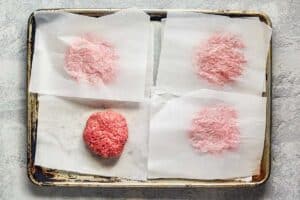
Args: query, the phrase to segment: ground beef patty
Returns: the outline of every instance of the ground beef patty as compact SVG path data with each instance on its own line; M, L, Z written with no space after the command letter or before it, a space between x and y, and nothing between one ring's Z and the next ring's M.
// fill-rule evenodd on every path
M104 158L112 158L119 157L121 154L128 137L128 128L126 120L122 115L114 111L110 110L105 110L107 111L93 113L87 121L85 129L84 128L83 138L86 144L91 151L96 154Z

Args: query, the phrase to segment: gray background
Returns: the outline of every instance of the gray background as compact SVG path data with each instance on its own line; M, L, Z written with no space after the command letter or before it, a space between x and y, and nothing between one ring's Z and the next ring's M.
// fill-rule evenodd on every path
M166 0L137 0L117 1L111 0L103 1L81 0L51 1L43 0L39 1L23 0L0 0L0 114L0 199L70 199L149 198L192 199L300 199L300 155L299 151L300 143L300 87L300 1L294 0L278 0L274 1L260 0L250 0L246 1L226 0L215 1L179 0L174 1ZM190 8L213 9L236 9L259 10L266 12L271 18L273 22L273 103L272 168L271 177L266 185L250 189L125 189L111 190L107 189L53 188L42 188L31 185L26 176L26 138L25 79L26 27L27 19L31 12L39 8L63 7L94 8L123 8L132 6L143 8Z

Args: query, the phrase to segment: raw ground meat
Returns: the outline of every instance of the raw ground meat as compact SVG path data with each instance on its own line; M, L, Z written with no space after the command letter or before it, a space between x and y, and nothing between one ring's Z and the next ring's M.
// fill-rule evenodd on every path
M192 126L189 133L190 140L192 145L197 151L205 153L205 152L212 153L220 153L226 150L231 150L235 149L239 146L240 140L240 133L238 125L237 113L235 109L231 106L220 104L216 105L204 107L199 113L198 111L192 121Z
M85 34L72 42L68 48L65 53L65 69L68 74L73 78L79 81L89 82L92 85L100 85L109 83L113 81L116 77L117 63L118 57L112 44L97 37L91 34Z
M234 82L242 73L245 67L246 60L242 50L245 46L242 40L236 35L231 33L225 32L219 32L221 33L216 33L209 37L207 41L201 44L197 49L195 56L195 60L196 72L200 78L206 79L210 83L222 86L226 84Z
M111 110L107 110L102 112L97 112L91 115L87 121L86 126L84 130L83 137L84 141L90 150L94 153L98 155L103 158L112 158L119 157L123 150L125 144L128 138L128 129L126 119L120 114Z

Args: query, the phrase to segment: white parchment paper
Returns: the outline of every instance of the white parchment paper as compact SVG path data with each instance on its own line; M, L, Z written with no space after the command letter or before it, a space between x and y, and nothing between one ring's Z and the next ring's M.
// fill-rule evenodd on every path
M154 38L155 28L155 24L152 22L151 21L150 28L150 32L148 44L148 50L147 61L145 87L145 96L146 98L150 98L151 94L151 89L154 83L153 75L154 73L154 57L155 52L154 50L155 42Z
M149 112L146 107L147 103L142 104L134 103L116 103L84 99L65 99L52 97L45 95L39 97L39 118L46 120L44 121L39 121L38 135L39 141L37 144L37 155L35 164L58 169L63 169L67 171L72 171L91 174L97 174L105 176L115 176L141 180L145 179L147 156L146 149L149 142L145 140L148 135L148 130L149 118L145 116L145 112ZM68 109L72 111L67 113L79 112L77 110L81 110L79 114L73 116L69 114L66 118L70 122L74 116L76 124L76 120L80 120L84 121L86 119L79 119L80 113L89 113L93 110L104 109L104 107L110 107L123 110L127 114L131 115L135 117L130 123L132 124L136 123L141 124L140 127L135 128L137 131L130 135L133 137L138 137L137 139L133 138L130 139L130 146L124 151L125 157L121 159L121 162L101 161L93 156L87 155L87 158L84 158L84 154L89 154L88 150L84 147L81 140L81 136L84 124L81 122L75 126L71 125L67 130L61 130L60 127L54 126L50 128L52 122L48 122L47 119L57 113L57 110L64 106L66 104L72 104L63 110ZM80 145L78 151L74 152L81 155L79 159L87 159L87 166L75 167L79 164L74 164L75 168L72 163L77 162L77 160L66 159L66 164L61 167L55 164L57 159L51 161L52 157L47 158L46 153L47 146L42 141L47 141L50 135L58 141L65 139L59 133L57 139L56 130L58 133L66 132L74 132L74 136L76 137L76 143ZM151 32L148 46L147 67L145 96L150 98L151 89L153 82L153 72L154 54L153 49L154 41L153 34L154 24L151 24ZM138 148L136 144L141 144L141 154L136 153L134 154L128 152L134 151ZM127 172L131 165L135 165L135 162L143 162L143 163L132 168L132 172ZM60 150L64 155L66 151L59 146L55 153L59 154ZM63 120L65 119L64 115L57 120ZM100 171L99 166L95 166L100 163ZM111 169L108 168L110 167L109 163L111 163ZM45 135L45 129L47 133ZM141 118L139 122L139 117Z
M267 56L271 35L271 28L261 22L257 18L251 19L231 18L223 16L209 15L193 13L171 13L168 14L165 26L157 80L157 87L163 89L167 92L181 95L182 94L200 89L210 89L252 94L260 95L264 91L265 71ZM241 77L237 79L234 83L227 85L223 87L214 85L201 78L195 73L194 68L193 59L195 54L195 50L199 44L206 41L209 36L218 31L228 31L233 33L239 35L244 42L246 47L243 51L247 60L246 67Z
M30 92L52 95L69 97L92 98L109 100L142 101L145 94L145 82L149 38L150 32L150 20L147 14L137 9L126 9L116 13L98 18L96 18L62 12L40 12L35 13L36 30L35 37L35 46L30 83ZM112 83L99 86L92 86L86 83L74 81L64 70L64 55L67 47L75 39L87 33L91 33L97 35L113 44L119 57L118 64L118 72L116 80Z
M56 169L91 174L100 175L110 177L118 177L139 180L145 180L147 176L147 162L148 140L148 128L149 115L147 103L116 103L99 101L95 101L79 99L67 99L59 97L47 96L39 96L38 129L35 160L35 165ZM120 113L126 118L128 125L129 132L128 139L121 157L117 160L105 160L93 155L87 148L84 143L82 136L86 121L92 113L104 110L105 109L111 109Z
M248 177L256 174L259 167L262 156L265 133L265 123L266 99L262 97L258 97L254 95L248 95L208 90L203 89L189 94L185 96L174 98L170 100L170 96L154 96L152 102L152 108L150 130L149 148L148 175L149 178L178 178L201 179L228 179L244 177ZM188 133L193 115L204 106L211 105L215 103L225 103L234 107L238 113L238 120L241 136L241 141L238 149L231 151L226 151L219 154L200 153L195 151L190 144Z

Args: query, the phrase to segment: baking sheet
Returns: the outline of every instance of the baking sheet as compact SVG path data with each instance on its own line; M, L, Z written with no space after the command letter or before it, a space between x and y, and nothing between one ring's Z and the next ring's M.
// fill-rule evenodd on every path
M34 160L36 136L38 105L37 96L28 92L28 166L27 164L29 178L34 183L38 185L66 186L97 187L245 187L258 185L266 181L269 175L270 165L269 167L270 157L270 140L271 106L270 102L271 96L270 90L271 84L271 49L270 49L268 58L266 75L267 79L266 87L267 105L267 115L266 134L263 158L262 157L260 176L253 176L251 182L245 182L241 180L222 180L224 181L215 180L211 181L199 180L167 179L155 180L151 180L144 182L107 178L103 177L86 175L75 173L70 173L62 171L45 168L41 168L33 165ZM272 25L269 19L265 14L249 11L226 11L194 10L183 9L178 11L199 12L213 14L219 14L237 17L258 17L267 24ZM32 56L34 37L34 32L35 28L34 23L34 15L30 16L28 26L28 61L27 76L30 77ZM65 11L77 13L92 16L101 16L112 13L119 9L62 9ZM167 10L144 9L150 14L152 20L158 21L164 18L166 15ZM48 9L42 11L47 11L56 12L58 9Z

